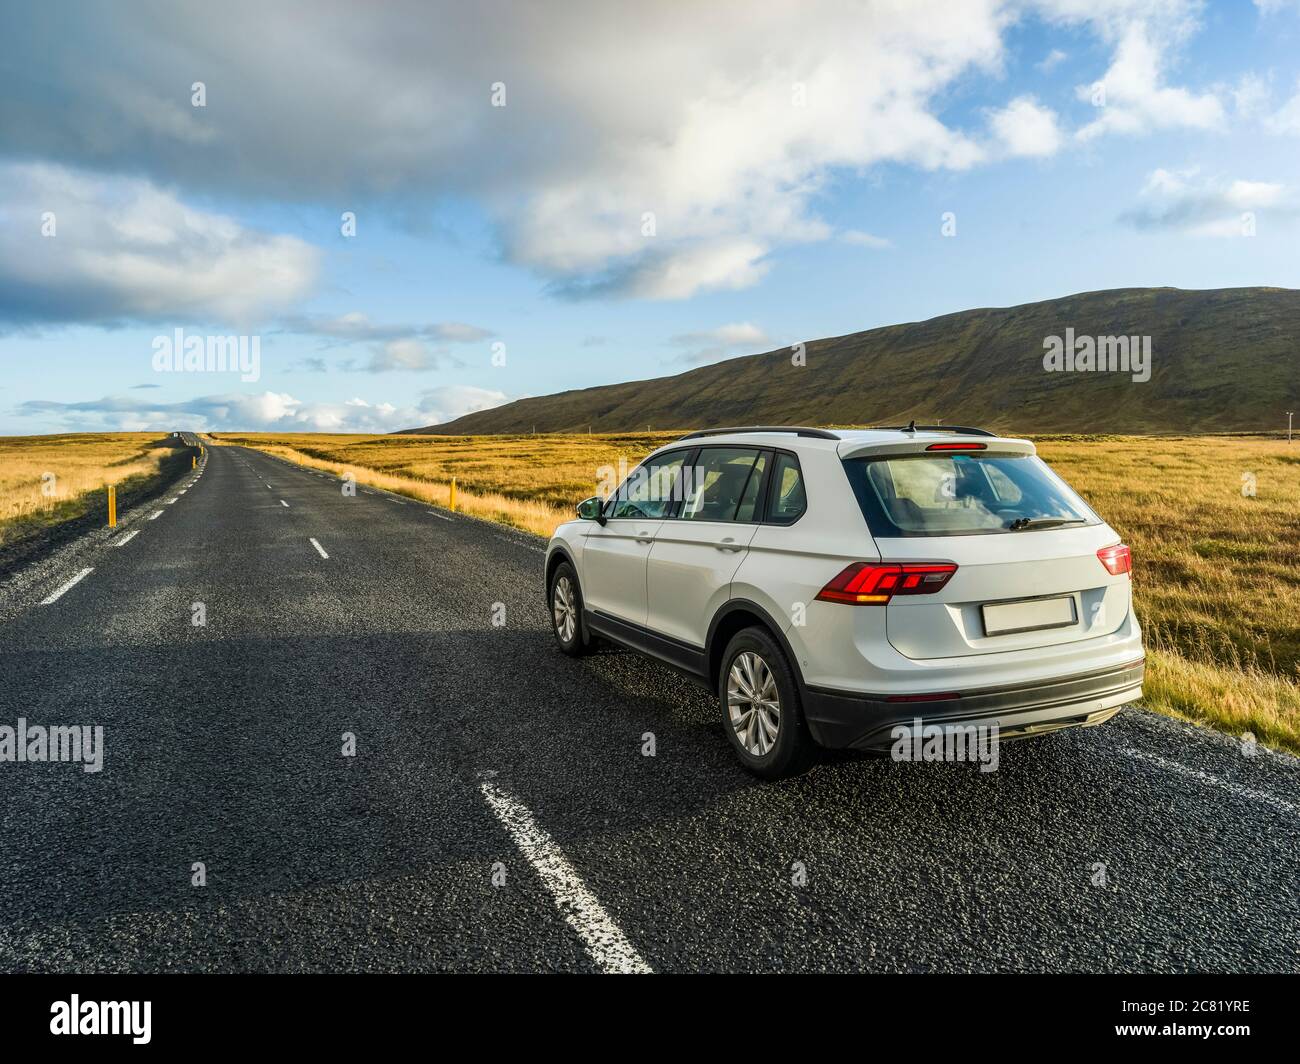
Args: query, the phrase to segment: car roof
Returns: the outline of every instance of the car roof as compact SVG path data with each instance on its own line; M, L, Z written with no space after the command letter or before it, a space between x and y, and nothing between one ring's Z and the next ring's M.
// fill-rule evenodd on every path
M784 446L794 449L837 450L844 442L859 446L877 443L892 443L901 441L936 442L966 439L999 440L1008 439L982 429L972 429L961 426L943 427L920 426L915 429L905 428L820 429L772 427L724 429L691 433L659 449L708 445L751 445Z
M780 448L800 453L829 452L845 458L869 454L912 453L923 451L932 443L963 441L978 442L992 452L1035 455L1036 449L1030 441L1011 437L1001 437L987 431L954 426L950 428L919 427L913 430L896 428L840 429L833 430L780 427L708 431L689 434L655 450L654 455L673 450L690 449L699 446L762 446Z

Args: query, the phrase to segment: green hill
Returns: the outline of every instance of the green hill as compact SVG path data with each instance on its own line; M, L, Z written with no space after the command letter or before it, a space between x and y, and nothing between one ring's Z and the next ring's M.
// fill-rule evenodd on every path
M790 348L732 359L663 378L581 389L521 400L411 432L453 434L587 431L604 432L736 424L902 424L910 419L977 425L1010 433L1256 431L1285 426L1285 409L1297 410L1300 357L1300 290L1251 288L1193 291L1159 288L1091 292L1016 307L973 310L806 343L806 366L792 365ZM1150 337L1150 379L1140 384L1123 372L1046 372L1044 339L1064 335L1069 327L1077 337Z

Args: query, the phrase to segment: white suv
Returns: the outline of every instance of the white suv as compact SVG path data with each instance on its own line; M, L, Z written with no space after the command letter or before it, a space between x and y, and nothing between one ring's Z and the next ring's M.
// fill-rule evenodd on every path
M1113 531L1035 455L1034 444L973 428L911 425L904 429L836 430L758 427L693 433L651 454L608 499L588 498L549 541L544 575L556 637L562 652L579 656L600 636L659 659L700 681L717 694L727 735L744 765L768 779L789 775L806 766L816 745L888 751L900 726L996 727L1001 739L1102 722L1142 693L1143 649L1130 595L1130 551Z

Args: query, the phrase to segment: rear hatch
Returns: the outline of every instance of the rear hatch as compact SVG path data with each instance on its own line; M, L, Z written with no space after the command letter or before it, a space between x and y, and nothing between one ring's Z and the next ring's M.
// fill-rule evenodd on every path
M930 595L894 596L886 606L886 629L890 645L909 658L928 659L1022 650L1059 645L1110 634L1122 625L1129 611L1129 582L1127 576L1111 576L1097 557L1097 550L1114 542L1116 537L1104 524L1037 532L1017 532L1004 535L951 537L923 541L912 538L876 541L883 556L892 560L941 560L956 563L957 570L939 592Z
M846 471L883 561L949 563L957 568L936 592L893 595L885 607L889 644L910 659L935 659L1051 647L1110 634L1122 627L1131 605L1128 573L1111 574L1096 553L1119 539L1068 486L1034 455L1033 445L1022 440L980 439L918 433L916 438L886 445L841 447Z

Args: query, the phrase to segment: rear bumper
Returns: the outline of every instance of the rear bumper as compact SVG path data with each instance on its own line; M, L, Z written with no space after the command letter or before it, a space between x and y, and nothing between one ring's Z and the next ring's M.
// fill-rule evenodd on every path
M803 690L804 715L814 740L824 747L888 751L896 740L890 731L900 725L912 726L918 719L923 725L997 725L1001 741L1069 727L1098 724L1114 715L1121 706L1140 697L1145 664L1141 659L1116 667L1033 684L958 692L958 697L917 701L890 701L890 697L809 687Z

